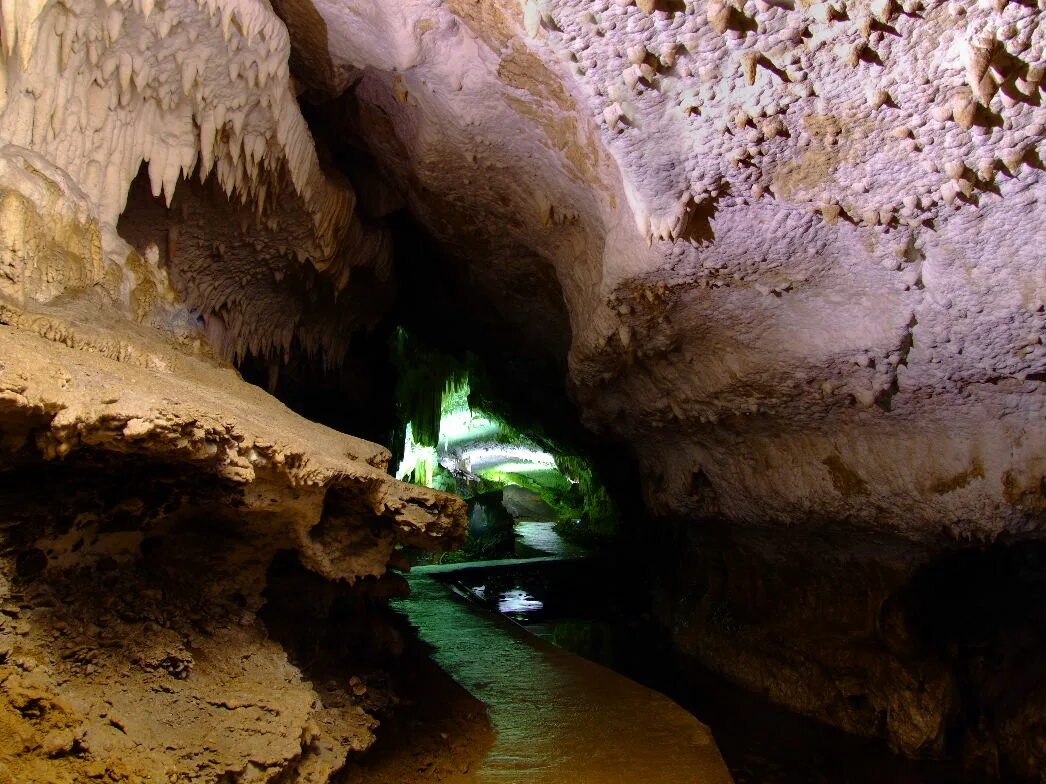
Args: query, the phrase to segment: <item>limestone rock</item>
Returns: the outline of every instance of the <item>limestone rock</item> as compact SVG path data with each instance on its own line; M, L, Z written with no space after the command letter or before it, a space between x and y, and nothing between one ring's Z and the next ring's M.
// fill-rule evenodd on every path
M1000 11L981 5L954 17L944 3L911 15L878 8L896 35L871 30L859 61L847 67L840 52L863 33L859 18L763 3L720 30L690 1L644 9L632 3L531 2L548 21L529 31L516 1L484 4L405 2L392 7L315 0L327 26L330 60L365 70L356 87L355 131L410 195L411 207L450 250L472 265L484 295L541 334L561 295L569 312L570 379L590 428L634 444L641 460L648 504L656 513L694 517L709 508L738 523L804 525L825 519L891 530L915 538L934 536L942 524L958 536L992 537L1041 522L1046 497L1040 489L1015 493L1007 487L1040 488L1046 476L1046 345L1046 281L1036 248L1042 245L1043 178L1034 161L1046 118L1034 90L1008 106L995 91L974 124L936 116L935 106L956 106L986 26L1013 25L1005 59L986 78L1005 84L1037 62L1041 11L1009 4ZM514 282L540 268L554 269L557 285L521 304ZM635 81L635 53L672 51L671 63ZM947 165L1005 159L984 178L951 178ZM623 107L627 125L606 121L607 107ZM699 497L692 490L695 475L707 477ZM555 346L562 335L542 335L543 346Z
M224 362L249 355L283 359L296 349L336 364L350 335L383 310L392 290L387 216L405 204L440 247L467 269L475 295L510 320L504 336L520 352L566 359L567 384L592 432L629 443L638 458L647 506L654 515L777 531L879 536L931 548L1038 534L1046 518L1046 245L1042 9L1021 3L874 2L864 9L839 3L529 0L371 2L363 0L3 0L0 75L0 450L14 477L50 470L88 505L72 515L57 499L42 499L38 528L18 522L0 586L11 599L4 662L10 747L0 761L16 780L82 775L144 776L169 765L181 777L229 775L245 780L327 774L345 749L366 743L365 721L312 707L314 689L253 624L269 565L284 550L325 580L377 579L399 542L432 546L460 539L464 513L452 499L390 481L383 450L301 420L240 380ZM109 617L82 632L92 641L117 628L116 656L62 670L47 636L73 623L44 600L18 606L19 584L61 588L81 568L88 596L103 597L115 562L124 593L147 584L149 547L175 562L194 555L220 595L242 582L242 625L224 608L212 633L221 645L195 641L187 595L146 647ZM918 704L906 712L888 691L853 691L860 705L823 708L823 717L856 731L880 708L895 718L885 730L907 751L935 750L949 694L945 675L920 683L888 656L860 659L862 679L898 678ZM277 709L261 747L243 735L214 751L180 735L192 755L159 747L158 716L198 709L206 723ZM376 170L357 177L375 202L358 216L355 187L327 170L296 100L300 93L328 101L313 111L332 136L362 143ZM144 467L147 486L184 500L168 509L121 486L94 500L74 469ZM140 696L159 683L156 710L129 720L100 707L126 653L137 668L126 687ZM780 662L756 634L708 656L721 662L745 648L753 685L771 681ZM778 698L810 711L846 662L841 654ZM221 544L184 523L221 518ZM114 762L132 741L147 750L126 769ZM261 658L233 662L221 652L251 649ZM264 700L252 691L261 679L278 684Z
M336 598L346 606L365 607L399 579L387 570L398 546L441 548L461 543L466 525L465 503L454 497L397 482L387 473L388 450L303 419L243 378L219 357L169 281L154 248L140 255L106 225L98 207L65 172L36 152L9 146L0 149L0 263L4 272L0 300L0 766L0 773L17 782L326 781L373 741L376 721L360 704L350 685L352 657L342 653L333 664L315 653L321 641L334 636L359 649L402 646L397 633L367 618L349 624L330 609ZM311 590L278 596L288 573L312 574ZM277 633L284 614L294 618L295 634Z

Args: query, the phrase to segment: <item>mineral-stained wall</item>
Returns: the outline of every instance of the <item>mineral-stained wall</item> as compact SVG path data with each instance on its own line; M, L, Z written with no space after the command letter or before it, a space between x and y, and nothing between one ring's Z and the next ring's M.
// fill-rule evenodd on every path
M354 752L372 744L375 721L357 676L370 651L396 652L399 632L357 615L398 585L388 565L403 566L399 546L448 547L462 539L466 517L461 500L394 481L387 473L388 450L304 420L240 378L225 360L239 353L327 352L368 316L357 296L340 297L352 270L364 270L372 300L384 296L388 247L382 230L362 226L348 182L324 174L293 94L286 28L261 2L65 2L4 0L0 87L0 782L328 781ZM275 595L296 571L313 574L312 594ZM332 638L341 641L335 665L321 654ZM295 636L271 633L290 624L297 617Z
M187 557L218 585L228 569L250 584L231 648L248 642L265 560L278 549L296 550L303 565L334 579L382 572L394 540L455 539L462 513L450 500L388 482L379 450L314 429L240 383L221 361L247 353L277 358L297 349L335 362L348 333L374 318L389 295L389 236L379 220L402 203L467 270L476 298L487 301L523 352L569 346L569 385L591 430L633 444L649 510L696 524L713 519L792 545L806 564L820 536L870 538L864 567L808 575L809 607L829 607L833 575L849 575L868 604L845 621L870 633L795 638L791 688L771 688L784 666L770 634L715 634L719 603L692 609L710 635L688 636L686 615L668 611L682 649L783 702L914 753L939 754L954 701L937 652L916 712L896 707L913 692L882 677L906 656L877 625L895 595L937 554L959 545L1039 536L1046 512L1046 285L1042 10L1032 2L744 0L400 0L3 0L0 82L0 314L5 464L21 486L50 476L76 492L32 501L43 510L4 531L10 576L3 631L21 640L1 664L43 695L11 709L31 725L52 702L67 716L101 715L87 685L44 657L69 607L68 569L90 569L83 597L130 590L148 615L151 580L166 580ZM150 621L180 638L153 649L116 634L138 678L173 677L155 692L202 704L175 675L210 659L184 626L195 612L172 583L172 617ZM384 177L356 177L375 202L364 212L345 178L323 168L295 96L307 97L329 137L362 143ZM110 466L109 481L131 457L153 460L149 496L182 499L144 517L137 486L119 486L68 512L91 493L88 465ZM268 745L273 759L220 749L211 764L261 779L287 767L313 730ZM33 747L40 765L76 764L119 740L108 729L104 738ZM754 575L773 549L726 545L722 556L732 574ZM756 579L722 582L737 606L761 607ZM157 749L178 776L202 770L197 759ZM252 556L230 543L248 529L268 544ZM145 730L116 718L116 731L152 750ZM778 630L796 636L816 613L798 610ZM1041 769L1046 752L1026 749L1021 770ZM308 693L293 669L280 669L294 694ZM115 626L109 614L91 619L90 636ZM871 638L880 649L851 666ZM110 570L133 552L136 567ZM222 629L235 612L216 607ZM126 532L127 516L150 522ZM56 467L86 467L66 479Z
M975 705L998 703L1000 684L967 678L941 649L908 657L878 625L893 599L937 554L1041 536L1046 510L1046 270L1043 258L1044 29L1041 3L959 1L547 0L383 4L314 0L326 28L328 73L351 74L351 97L316 110L324 122L357 135L407 195L410 208L467 268L469 283L515 324L502 337L525 351L521 330L549 346L564 338L544 316L565 302L570 318L569 383L590 429L634 445L648 508L659 516L757 529L762 549L719 538L728 575L710 601L760 608L752 614L778 622L746 635L717 628L716 604L664 612L680 647L707 665L794 707L859 733L882 736L907 754L943 754L955 724L970 721L1005 770L1041 770L1046 753L1011 741L1043 735L1034 721L997 725ZM672 571L705 572L715 558L682 539ZM833 585L848 579L845 633L832 631ZM782 597L797 574L804 604L766 611L765 591ZM793 572L769 556L775 539L808 568ZM836 559L817 559L825 536L840 545ZM1033 715L1036 696L1012 697ZM665 602L681 601L684 588L669 589Z

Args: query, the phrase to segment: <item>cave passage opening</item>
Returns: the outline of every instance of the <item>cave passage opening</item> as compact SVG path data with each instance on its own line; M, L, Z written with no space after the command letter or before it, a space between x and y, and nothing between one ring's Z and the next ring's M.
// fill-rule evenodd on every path
M472 354L460 359L428 348L403 328L398 328L392 338L393 363L397 370L396 398L400 425L392 451L399 456L395 468L396 478L459 495L469 504L468 538L462 550L430 557L420 553L415 556L420 562L457 563L522 557L579 555L585 548L602 548L617 534L619 509L589 460L536 429L514 425L491 393L486 371Z

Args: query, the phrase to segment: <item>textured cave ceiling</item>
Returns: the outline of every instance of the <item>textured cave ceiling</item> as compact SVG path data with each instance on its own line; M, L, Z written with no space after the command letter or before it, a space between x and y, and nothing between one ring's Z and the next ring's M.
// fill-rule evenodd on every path
M912 537L985 536L1037 526L1046 510L1046 333L1041 95L1044 35L1038 6L1014 2L665 2L277 0L4 0L1 184L47 215L97 223L98 245L72 277L67 263L0 278L0 291L21 302L51 303L71 286L103 288L139 322L179 335L193 332L183 313L199 314L218 354L284 358L296 350L336 365L351 335L382 317L398 283L392 260L403 208L426 233L411 262L417 267L452 265L483 323L558 374L592 432L629 443L638 455L647 505L655 513L743 522L890 528ZM13 241L8 267L29 268ZM138 284L147 277L156 293L143 303Z
M476 350L502 404L585 443L617 497L639 490L645 502L621 533L631 574L678 653L782 704L920 757L952 754L963 730L966 762L1042 771L1041 539L1046 513L1046 240L1044 0L386 0L0 0L0 606L0 780L190 780L327 781L375 738L347 649L403 650L401 632L374 625L374 611L403 586L404 546L444 550L464 541L469 515L463 499L393 479L382 437L397 405L388 338L398 325L431 336L438 350ZM939 621L929 648L919 618Z

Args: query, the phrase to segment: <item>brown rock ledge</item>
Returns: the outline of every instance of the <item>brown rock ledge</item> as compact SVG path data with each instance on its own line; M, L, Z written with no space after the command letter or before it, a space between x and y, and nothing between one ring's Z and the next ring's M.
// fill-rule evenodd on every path
M331 594L277 602L284 614L306 608L330 615L365 614L372 599L400 579L385 573L401 543L430 548L450 547L464 537L464 504L454 497L397 482L384 472L390 455L382 448L304 420L227 369L129 333L140 362L118 362L87 346L90 327L49 315L15 318L8 311L0 340L0 781L51 782L326 781L344 766L348 753L369 747L376 723L350 684L356 662L348 655L333 669L315 670L308 641L276 642L258 615L272 601L274 561L298 559ZM348 651L398 646L397 633L376 622L347 624L340 645ZM33 325L32 332L10 326L12 321ZM315 641L331 637L309 631Z

